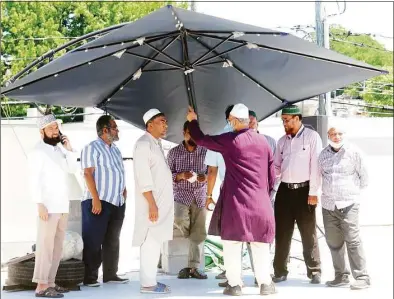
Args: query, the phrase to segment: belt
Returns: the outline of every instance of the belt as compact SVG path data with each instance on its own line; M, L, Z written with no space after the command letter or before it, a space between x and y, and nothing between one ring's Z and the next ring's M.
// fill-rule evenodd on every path
M309 181L305 181L307 182L295 183L286 183L282 182L281 184L282 184L289 189L296 189L309 186Z

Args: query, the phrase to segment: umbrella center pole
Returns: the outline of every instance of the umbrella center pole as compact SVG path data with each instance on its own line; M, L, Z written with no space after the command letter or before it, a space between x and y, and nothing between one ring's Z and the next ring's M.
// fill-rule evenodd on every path
M190 62L188 46L187 38L188 36L187 31L182 28L181 31L181 35L180 35L182 46L183 59L184 73L185 83L187 91L189 105L192 106L196 113L198 114L197 110L197 106L195 94L193 75L194 70Z

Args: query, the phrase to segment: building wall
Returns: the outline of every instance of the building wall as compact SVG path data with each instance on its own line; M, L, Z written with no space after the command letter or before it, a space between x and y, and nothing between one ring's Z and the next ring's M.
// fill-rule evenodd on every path
M34 243L36 232L36 206L31 202L27 187L28 178L26 172L27 163L26 155L39 139L39 134L35 125L11 124L7 121L3 121L1 127L1 235L2 261L25 253L30 251L30 246ZM376 224L392 224L393 212L392 204L393 192L393 127L391 118L345 118L337 120L347 127L349 139L357 144L366 152L370 169L371 184L367 191L364 207L361 211L361 223L365 225ZM133 199L134 189L132 161L125 161L126 175L126 182L129 196L125 222L122 234L122 247L130 249L134 222L134 206ZM74 147L79 151L90 141L96 138L94 122L73 124L63 124L62 129L63 133L69 137ZM124 157L132 157L134 143L144 132L121 121L117 121L120 129L120 140L118 144ZM260 132L270 135L277 140L284 134L280 118L272 117L260 123ZM165 143L167 151L173 144ZM218 188L213 194L218 195Z

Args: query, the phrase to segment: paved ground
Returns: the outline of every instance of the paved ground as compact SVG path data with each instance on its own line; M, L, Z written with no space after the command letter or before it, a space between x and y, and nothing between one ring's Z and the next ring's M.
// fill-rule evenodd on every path
M393 298L393 226L382 226L380 227L364 227L361 232L365 247L368 266L373 285L370 289L361 291L352 291L348 288L328 288L323 285L310 285L305 276L305 267L303 263L295 259L291 259L289 280L277 286L278 292L273 298L328 298L365 299L369 298L384 299ZM217 287L218 281L214 279L215 273L209 273L209 279L205 281L187 280L179 280L173 276L160 275L160 281L170 284L173 293L165 296L143 295L139 294L138 271L138 254L131 258L125 258L130 255L123 254L120 263L122 271L128 271L127 275L132 281L127 285L105 285L95 289L83 287L81 291L67 294L66 298L85 298L93 295L96 299L107 298L125 299L134 298L182 298L186 297L191 298L205 297L210 298L223 296L221 288ZM329 252L325 243L324 238L320 238L320 244L322 259L323 282L331 278L333 273ZM244 294L256 298L259 293L258 289L253 286L253 277L251 271L246 271ZM2 292L1 299L9 299L30 298L35 295L31 292L18 292L12 293ZM302 256L298 242L294 241L291 255L297 257ZM2 273L2 283L6 277L6 273Z

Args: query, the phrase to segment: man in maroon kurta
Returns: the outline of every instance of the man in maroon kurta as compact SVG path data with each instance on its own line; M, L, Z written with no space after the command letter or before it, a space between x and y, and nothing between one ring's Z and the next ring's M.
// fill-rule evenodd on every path
M272 152L267 141L263 136L248 128L249 122L249 110L244 104L236 104L230 113L229 122L235 131L215 136L205 135L200 129L195 111L191 107L187 116L189 122L189 131L192 138L199 145L222 154L226 165L226 174L217 204L213 213L208 234L220 236L223 241L226 274L229 285L224 289L224 294L231 295L240 295L242 282L241 273L241 258L240 254L243 242L250 242L255 266L255 275L260 288L260 294L265 295L275 293L275 288L270 275L270 260L269 245L273 240L275 233L275 225L274 216L269 195L274 186L275 174Z

